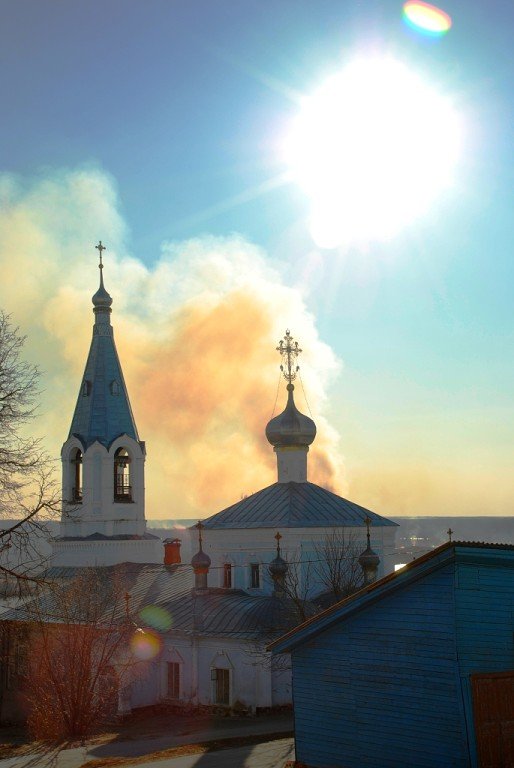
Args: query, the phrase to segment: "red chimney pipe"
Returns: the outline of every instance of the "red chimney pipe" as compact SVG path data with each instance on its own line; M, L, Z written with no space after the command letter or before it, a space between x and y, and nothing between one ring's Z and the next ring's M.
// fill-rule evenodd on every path
M181 540L179 539L168 539L170 538L164 540L164 564L168 566L181 563L181 552L180 554Z

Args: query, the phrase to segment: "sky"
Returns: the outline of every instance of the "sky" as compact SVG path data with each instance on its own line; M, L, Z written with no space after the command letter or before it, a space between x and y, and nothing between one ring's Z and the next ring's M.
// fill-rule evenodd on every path
M147 443L147 514L149 518L205 516L274 481L274 457L262 434L276 403L279 359L274 347L288 326L304 350L296 404L318 423L318 436L309 456L311 478L384 515L510 515L513 503L514 392L512 285L514 62L510 33L514 10L507 0L449 1L441 5L454 21L449 33L435 40L405 26L401 1L251 0L86 0L0 0L0 304L28 336L27 354L42 370L42 407L36 428L56 458L67 434L91 335L90 297L97 287L95 242L106 243L104 280L114 299L113 324L140 435ZM303 99L356 57L366 58L389 55L450 99L462 122L462 150L450 184L422 214L386 240L323 248L311 236L308 194L288 176L282 146ZM279 387L277 409L285 403L285 389Z

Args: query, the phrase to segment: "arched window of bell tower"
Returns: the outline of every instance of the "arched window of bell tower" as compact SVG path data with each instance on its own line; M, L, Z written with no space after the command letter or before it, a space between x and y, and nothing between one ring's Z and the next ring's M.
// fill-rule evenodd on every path
M131 460L127 450L121 446L116 451L114 459L114 502L132 502L132 492L130 466Z
M71 475L72 497L71 499L73 503L81 503L83 496L83 455L81 450L78 448L72 451L70 462L71 464Z

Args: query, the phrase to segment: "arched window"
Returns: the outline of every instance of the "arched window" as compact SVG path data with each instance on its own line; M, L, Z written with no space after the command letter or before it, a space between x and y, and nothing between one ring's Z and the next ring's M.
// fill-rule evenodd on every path
M114 463L114 500L118 502L132 502L132 491L130 475L130 462L131 460L127 451L125 448L118 448L115 454Z
M83 496L82 497L83 491L82 487L83 479L83 458L82 451L77 448L72 453L71 459L72 471L72 503L81 503Z

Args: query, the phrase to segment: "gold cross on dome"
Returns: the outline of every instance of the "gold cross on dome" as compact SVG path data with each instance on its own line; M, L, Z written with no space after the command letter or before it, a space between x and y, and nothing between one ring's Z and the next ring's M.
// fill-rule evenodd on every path
M280 541L282 537L282 535L278 532L277 532L274 538L276 539L277 543L277 554L280 555Z
M100 260L99 267L101 271L103 268L102 258L102 254L103 250L107 250L105 246L103 246L101 239L98 244L94 247L99 251Z
M294 364L302 351L299 347L298 342L294 341L288 328L282 341L280 340L279 345L276 349L281 355L284 362L280 365L280 369L283 373L285 379L290 383L295 379L300 366Z

